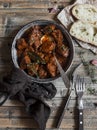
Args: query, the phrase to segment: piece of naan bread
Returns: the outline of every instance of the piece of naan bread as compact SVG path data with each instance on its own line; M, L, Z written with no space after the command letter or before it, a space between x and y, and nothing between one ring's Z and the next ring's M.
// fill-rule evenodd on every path
M75 22L74 22L70 29L70 33L73 37L77 38L77 39L87 43L90 43L92 45L97 46L97 25L95 24L93 24L85 22L79 20Z
M94 6L90 4L79 4L75 5L72 9L72 15L79 20L86 22L93 23L97 22L97 8Z

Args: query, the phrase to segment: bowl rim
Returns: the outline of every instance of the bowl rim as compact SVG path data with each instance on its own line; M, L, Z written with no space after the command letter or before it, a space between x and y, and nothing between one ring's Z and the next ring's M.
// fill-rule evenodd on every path
M70 65L66 66L66 68L65 72L67 73L72 65L75 52L73 40L66 28L62 25L54 21L50 20L35 20L33 21L28 23L21 28L17 33L13 40L11 50L11 54L13 63L16 68L20 69L20 68L17 61L17 57L16 52L17 54L16 45L16 40L20 38L24 33L24 32L30 28L31 27L35 25L40 25L38 24L42 25L42 23L46 25L48 24L52 24L56 25L60 30L61 28L62 33L64 33L65 37L69 44L70 46L71 44L72 56L71 54L69 62L68 64ZM55 76L57 77L42 79L33 77L29 75L23 70L21 69L22 72L30 79L35 82L42 83L51 82L59 78L60 76L61 75Z

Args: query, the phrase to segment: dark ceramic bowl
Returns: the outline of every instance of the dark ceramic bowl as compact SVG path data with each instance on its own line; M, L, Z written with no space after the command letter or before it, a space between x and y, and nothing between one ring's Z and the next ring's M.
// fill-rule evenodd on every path
M12 55L12 59L14 64L16 68L19 68L17 56L16 43L17 39L21 38L22 36L25 32L26 31L31 27L35 25L45 26L50 24L54 24L58 29L60 29L63 34L64 38L67 40L68 46L70 50L70 52L69 57L65 66L64 70L66 73L69 69L72 63L74 55L74 50L73 41L67 30L61 25L53 21L43 20L37 20L35 21L31 21L33 22L29 23L22 28L17 34L14 39L12 45L12 49L11 51ZM53 78L42 79L33 77L29 75L24 71L23 71L30 79L36 82L49 82L54 80L58 78L59 77L61 76L59 75Z

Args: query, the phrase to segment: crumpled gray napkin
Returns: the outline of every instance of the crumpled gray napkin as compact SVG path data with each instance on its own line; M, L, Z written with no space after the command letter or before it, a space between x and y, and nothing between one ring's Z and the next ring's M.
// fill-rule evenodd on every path
M25 104L27 112L31 115L38 124L40 129L43 130L45 129L47 120L48 120L50 113L51 110L49 106L45 103L45 99L52 99L55 95L57 90L56 90L55 86L51 83L37 83L33 82L27 77L23 71L17 68L14 68L10 74L5 77L4 77L2 82L0 82L0 91L3 92L1 91L8 93L11 100L12 99L14 98L17 99L23 103Z

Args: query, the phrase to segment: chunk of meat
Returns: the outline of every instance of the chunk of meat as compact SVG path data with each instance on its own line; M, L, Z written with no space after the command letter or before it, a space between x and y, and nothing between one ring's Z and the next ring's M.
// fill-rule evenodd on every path
M31 63L30 57L27 55L21 59L20 66L21 69L26 69L27 65L27 64Z
M47 53L49 54L45 54L44 60L45 60L47 64L50 60L52 56L52 53Z
M54 50L56 45L52 36L48 35L43 35L43 37L41 39L42 45L40 47L40 51L44 52L45 53L50 53Z
M63 42L63 36L62 32L58 29L57 29L53 31L52 34L52 35L57 43L59 44Z
M44 35L41 37L41 41L43 44L49 42L54 42L54 38L50 35Z
M23 49L27 48L28 44L26 42L24 38L21 38L17 40L17 49L21 50L25 50Z
M31 62L30 58L27 54L24 58L26 64L32 63Z
M40 40L42 36L42 33L39 26L36 25L36 27L35 25L29 35L29 44L34 46L36 50L37 48L38 50L38 47L42 44Z
M57 73L57 68L54 56L52 56L51 58L50 56L50 61L48 62L47 67L48 71L51 76L51 77L55 77Z
M42 65L41 67L40 65L38 72L39 77L42 78L42 79L47 77L47 72Z
M23 52L22 55L23 57L29 54L29 52L34 52L34 50L32 46L28 46Z
M56 44L53 42L46 42L41 45L39 50L42 52L47 53L52 53L53 50L54 52Z
M22 56L23 52L23 50L19 50L18 48L17 53L18 58L20 58Z
M51 62L50 61L47 65L47 67L48 71L51 76L51 77L55 77L57 73L57 69L56 65Z

